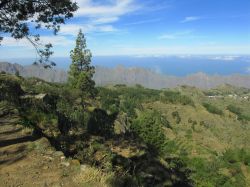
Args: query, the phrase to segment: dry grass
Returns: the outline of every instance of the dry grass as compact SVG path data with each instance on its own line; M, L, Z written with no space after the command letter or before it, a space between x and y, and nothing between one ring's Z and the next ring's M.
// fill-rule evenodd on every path
M78 174L74 177L73 176L73 181L79 184L81 184L85 187L108 187L108 181L112 179L114 176L114 174L112 173L106 173L97 168L91 167L87 167Z
M224 110L225 115L222 116L211 114L195 100L196 107L186 106L181 105L177 104L165 104L160 102L156 102L144 104L144 108L152 108L158 111L165 116L170 123L173 129L165 129L166 136L171 140L173 140L178 144L179 148L185 149L188 153L188 154L193 156L198 155L202 157L208 157L212 154L213 156L215 152L220 154L229 148L241 147L247 149L249 149L250 144L248 143L247 138L250 134L249 127L246 122L245 126L239 121L235 121L235 119L230 116L226 110ZM175 120L172 116L172 111L178 111L181 118L180 124L176 124ZM219 108L224 108L221 106L226 101L220 100L217 104ZM189 123L189 119L191 119L197 123L194 127L192 130L192 123ZM192 131L190 138L186 135L191 129ZM202 121L206 125L200 125Z

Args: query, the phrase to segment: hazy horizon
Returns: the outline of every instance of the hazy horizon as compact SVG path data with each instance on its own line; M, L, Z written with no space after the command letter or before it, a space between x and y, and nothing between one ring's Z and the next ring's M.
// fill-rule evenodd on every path
M205 73L209 75L230 75L235 74L250 75L250 55L240 55L242 56L234 55L167 55L169 56L163 55L165 56L94 56L92 62L93 60L93 65L98 66L113 68L119 65L121 65L128 68L133 67L138 67L143 68L150 69L158 73L166 75L179 76L185 76L196 73L201 72ZM69 57L58 57L56 58L52 58L57 64L57 68L67 70L71 62ZM1 59L0 57L0 61L5 61L13 63L17 63L23 65L31 65L35 58L17 58Z

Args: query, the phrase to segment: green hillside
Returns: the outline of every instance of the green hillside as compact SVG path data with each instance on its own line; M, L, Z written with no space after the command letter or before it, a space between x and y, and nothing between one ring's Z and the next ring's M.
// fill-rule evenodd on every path
M206 187L213 186L237 187L250 186L250 145L248 141L250 136L250 90L242 88L237 88L227 85L221 86L216 89L203 91L192 87L183 86L175 89L154 90L144 88L139 85L132 87L121 85L97 88L97 94L95 99L86 99L86 110L82 108L79 90L69 88L67 84L58 84L50 83L34 78L26 79L12 75L0 74L0 114L1 120L7 114L14 110L19 119L19 124L32 130L41 137L46 137L57 150L61 150L69 158L79 159L80 163L89 165L99 178L108 186L202 186ZM98 181L81 181L83 185L95 186Z

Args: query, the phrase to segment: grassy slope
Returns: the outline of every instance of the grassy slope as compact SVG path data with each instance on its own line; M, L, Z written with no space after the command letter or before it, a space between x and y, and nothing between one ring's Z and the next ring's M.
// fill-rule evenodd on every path
M139 113L145 109L153 109L160 112L169 121L172 128L163 128L168 139L173 141L177 147L174 154L178 156L185 155L190 158L204 158L208 161L222 155L228 149L244 148L246 150L250 151L250 146L248 139L250 136L250 121L241 121L237 119L237 115L227 110L227 105L233 105L239 107L242 113L246 115L250 114L249 100L245 100L240 97L249 95L250 91L245 89L240 89L232 88L227 85L216 89L208 91L216 95L223 96L222 98L208 98L202 90L189 87L182 87L172 90L166 90L170 92L177 91L182 95L185 95L193 101L193 104L182 105L183 99L176 102L170 102L164 96L164 91L151 90L140 87L139 86L132 88L122 86L110 87L104 92L104 88L99 89L98 105L102 108L108 111L112 105L112 110L127 114L132 120ZM25 81L18 79L18 81L22 81L22 89L30 93L52 93L57 94L59 89L64 85L58 85L44 82L36 79L32 79ZM211 113L202 105L205 102L223 111L223 115L219 115ZM247 186L250 182L250 167L242 164L240 169L246 178ZM178 112L181 121L177 123L176 117L172 116L174 112ZM232 172L225 166L223 172L226 174ZM231 98L227 96L230 94L237 94L238 98ZM172 94L178 99L178 95ZM205 178L210 178L206 174ZM233 175L228 174L229 178ZM108 105L104 108L104 104ZM105 104L104 98L107 102ZM133 112L134 108L136 112Z

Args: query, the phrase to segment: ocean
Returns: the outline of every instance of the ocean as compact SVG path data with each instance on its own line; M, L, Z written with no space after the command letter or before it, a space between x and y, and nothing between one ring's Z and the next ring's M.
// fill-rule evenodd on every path
M150 69L158 73L163 74L177 76L184 76L196 73L201 72L205 73L209 75L224 75L239 74L250 75L250 55L208 55L174 55L172 56L93 56L92 61L93 65L98 66L109 67L111 68L116 66L121 65L128 68L133 67L139 67L143 68ZM70 58L62 57L59 57L51 59L57 63L57 67L63 69L68 70L70 63ZM17 63L23 65L30 65L35 60L30 58L28 59L16 59L18 58L2 59L0 57L0 61L5 61L13 63Z

